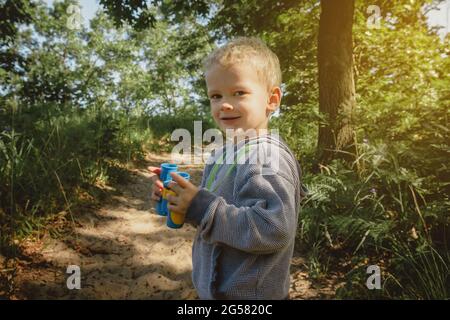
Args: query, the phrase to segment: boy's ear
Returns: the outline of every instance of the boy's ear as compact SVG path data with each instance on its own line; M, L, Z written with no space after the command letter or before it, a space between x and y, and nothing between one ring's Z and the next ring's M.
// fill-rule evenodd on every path
M277 110L281 102L282 93L280 88L278 87L273 87L270 92L268 104L268 111L273 112Z

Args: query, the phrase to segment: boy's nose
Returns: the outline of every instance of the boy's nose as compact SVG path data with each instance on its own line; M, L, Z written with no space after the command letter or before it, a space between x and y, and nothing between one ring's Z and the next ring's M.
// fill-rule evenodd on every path
M221 110L232 110L233 108L234 107L230 104L226 102L225 102L221 104Z

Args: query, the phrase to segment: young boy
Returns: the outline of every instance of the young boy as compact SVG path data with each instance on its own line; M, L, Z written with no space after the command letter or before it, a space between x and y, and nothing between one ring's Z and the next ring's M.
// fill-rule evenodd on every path
M279 107L281 99L281 72L277 56L260 40L253 38L238 38L211 53L205 61L205 76L213 119L223 131L236 130L258 132L254 136L243 140L238 133L233 138L235 152L231 155L236 159L246 146L270 146L277 155L277 161L239 164L235 164L223 163L230 149L224 148L211 156L214 162L206 165L199 188L176 174L171 174L175 182L169 186L177 194L169 198L169 210L185 214L185 221L198 227L192 250L193 282L200 299L288 299L290 280L289 266L293 253L300 204L303 193L301 185L301 170L293 154L278 135L267 134L269 116ZM162 186L159 180L153 184L152 200L159 200ZM254 155L256 151L248 151Z

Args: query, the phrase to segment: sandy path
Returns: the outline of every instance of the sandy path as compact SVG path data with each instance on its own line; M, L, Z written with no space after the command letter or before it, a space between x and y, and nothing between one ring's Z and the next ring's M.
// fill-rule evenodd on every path
M130 182L125 185L117 186L113 196L99 210L89 210L77 215L71 233L56 239L47 236L40 240L26 241L22 246L22 258L17 261L13 285L14 291L12 298L21 299L194 299L198 298L192 285L191 276L192 267L191 258L192 240L196 229L189 225L177 230L166 227L164 218L155 214L150 198L149 192L153 175L145 168L149 165L158 166L169 159L167 156L157 156L150 154L147 158L147 163L142 167L131 170ZM291 278L291 299L316 299L332 297L334 289L331 285L318 287L308 280L304 259L297 254L292 259ZM69 290L66 285L67 277L66 270L69 265L79 265L81 273L81 289ZM190 172L192 181L197 185L200 183L202 166L179 166L184 171Z

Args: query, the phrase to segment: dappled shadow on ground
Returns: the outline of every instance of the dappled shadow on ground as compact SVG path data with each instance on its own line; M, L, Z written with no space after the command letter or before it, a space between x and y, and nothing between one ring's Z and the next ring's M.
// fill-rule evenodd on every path
M75 214L75 224L68 224L70 232L58 239L53 239L47 236L39 241L25 241L22 246L23 259L18 261L15 280L16 292L12 298L27 299L192 299L197 297L191 281L191 255L192 241L195 230L189 224L178 230L169 229L165 224L165 218L155 214L150 197L150 191L154 175L147 170L146 166L158 166L162 162L167 162L167 157L160 160L150 159L141 167L130 170L130 178L128 184L112 186L111 191L103 205L97 210L87 210ZM66 281L70 275L65 272L70 264L80 266L81 276L81 290L68 290ZM201 168L191 168L187 166L180 166L180 170L187 171L191 174L194 183L200 183Z
M39 240L27 240L21 246L22 257L16 263L13 299L196 299L197 295L193 287L191 279L192 264L191 259L192 245L195 229L187 224L178 230L167 228L165 217L158 216L155 212L150 197L151 185L156 176L147 170L147 166L157 166L170 160L169 155L158 155L150 154L146 162L129 171L129 181L122 185L118 184L111 187L104 203L97 209L88 208L75 214L75 222L69 222L65 232L59 239L53 239L47 235ZM333 297L333 286L322 282L312 281L308 276L305 260L300 253L295 252L291 268L291 299L321 299ZM67 283L69 276L66 272L68 265L76 265L80 267L81 275L81 289L68 290ZM203 165L181 165L179 169L190 173L194 184L200 184Z
M308 300L329 299L333 299L335 296L336 289L339 284L338 277L336 274L329 274L326 278L316 279L311 278L308 269L308 264L304 254L297 250L295 250L292 258L290 271L291 283L289 295L291 300Z

